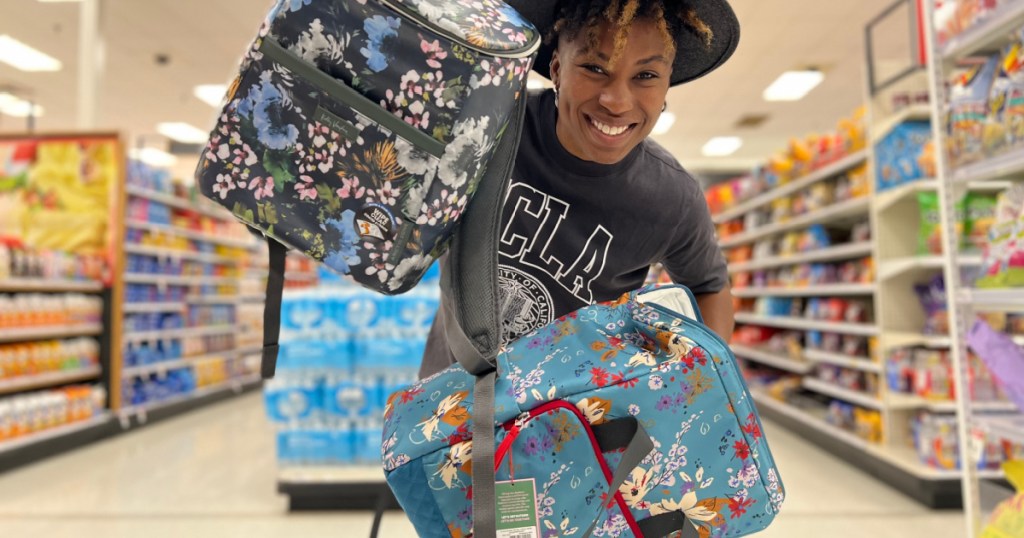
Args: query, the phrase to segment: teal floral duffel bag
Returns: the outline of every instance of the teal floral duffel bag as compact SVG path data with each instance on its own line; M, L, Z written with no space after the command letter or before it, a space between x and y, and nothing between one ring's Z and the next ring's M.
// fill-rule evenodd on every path
M237 218L268 238L271 249L271 277L268 283L268 313L278 308L285 249L297 250L366 287L385 294L399 294L411 289L446 248L484 173L509 175L525 107L525 83L541 38L535 28L501 0L277 0L244 59L195 173L202 193L230 210ZM276 335L266 335L265 376L276 352ZM273 332L278 319L271 315L265 321Z
M784 489L749 392L729 347L702 323L693 297L684 286L648 287L610 303L589 306L514 341L499 355L495 397L496 520L499 536L532 537L576 536L729 538L745 536L763 530L773 521L784 499ZM387 481L421 537L466 537L472 533L471 485L473 377L458 364L390 397L386 412L382 452Z

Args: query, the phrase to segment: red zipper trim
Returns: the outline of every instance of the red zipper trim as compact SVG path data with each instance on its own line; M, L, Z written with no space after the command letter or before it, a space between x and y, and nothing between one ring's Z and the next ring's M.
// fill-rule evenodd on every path
M525 423L545 413L558 409L567 409L572 411L582 423L589 438L596 457L607 480L610 485L613 475L602 452L601 452L590 424L576 406L562 400L554 400L531 410ZM505 457L511 449L512 445L521 433L521 429L514 421L504 426L508 433L496 450L495 459L495 473L500 468ZM635 537L643 536L635 519L622 496L620 491L615 491L613 496Z

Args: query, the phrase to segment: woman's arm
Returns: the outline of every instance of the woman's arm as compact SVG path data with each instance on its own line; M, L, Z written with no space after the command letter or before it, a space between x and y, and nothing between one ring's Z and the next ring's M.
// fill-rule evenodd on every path
M734 317L733 300L730 286L726 283L726 287L717 293L697 295L696 299L705 323L710 328L721 337L726 343L730 342L734 327Z

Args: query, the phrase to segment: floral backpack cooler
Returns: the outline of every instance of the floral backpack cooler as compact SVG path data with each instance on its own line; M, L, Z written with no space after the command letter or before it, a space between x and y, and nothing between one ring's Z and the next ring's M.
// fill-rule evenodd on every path
M271 258L265 317L264 376L273 376L286 248L298 250L366 287L385 294L400 294L414 287L435 259L445 252L485 176L503 185L509 175L525 108L525 82L541 39L536 29L501 0L277 0L245 58L195 173L203 194L229 209L237 218L268 238Z
M752 399L729 347L703 324L691 292L682 286L650 287L625 295L618 301L585 307L511 343L498 355L493 407L495 494L494 524L499 537L516 538L571 536L730 538L757 533L772 523L784 500L784 490ZM391 396L386 409L382 452L388 484L422 537L466 537L474 533L474 453L476 401L474 377L457 365Z

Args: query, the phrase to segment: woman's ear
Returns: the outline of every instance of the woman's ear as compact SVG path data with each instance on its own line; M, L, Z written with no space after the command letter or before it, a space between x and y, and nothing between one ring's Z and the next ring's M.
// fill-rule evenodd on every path
M549 65L549 71L552 83L557 89L558 85L558 81L560 77L560 58L559 51L556 49L553 53Z

